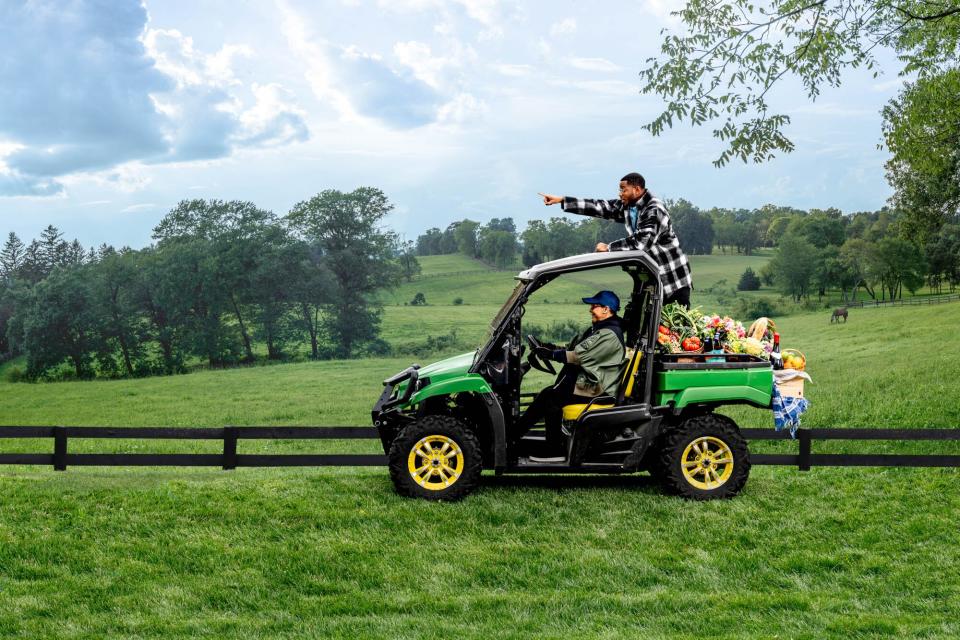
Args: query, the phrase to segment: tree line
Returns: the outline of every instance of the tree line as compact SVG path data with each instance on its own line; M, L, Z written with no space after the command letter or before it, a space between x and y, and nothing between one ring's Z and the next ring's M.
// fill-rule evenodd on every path
M53 225L27 245L11 232L0 252L0 360L25 354L29 379L75 376L79 378L133 376L177 373L196 363L214 367L295 357L340 358L389 353L390 347L379 335L381 310L377 293L419 273L418 256L458 252L503 267L532 264L594 250L595 243L615 240L625 233L621 224L592 218L533 220L519 233L512 218L494 218L484 225L468 219L425 231L415 242L404 242L381 224L392 206L380 190L366 187L347 193L329 190L297 204L282 218L247 201L183 200L153 228L153 244L141 250L103 245L85 250L78 241L67 242ZM755 209L700 209L683 199L669 202L672 219L687 253L735 252L748 255L759 248L772 248L774 257L759 273L743 278L742 288L755 288L756 276L798 302L837 289L845 300L855 300L861 292L875 299L895 299L926 284L937 291L960 284L960 220L955 213L922 239L914 234L916 217L890 209L845 215L836 209L803 210L769 205Z
M799 303L815 292L821 299L828 290L839 290L843 300L854 300L861 291L873 299L883 300L901 298L905 288L913 293L925 284L939 292L947 284L951 291L960 283L960 223L956 214L946 216L932 229L918 235L918 216L887 208L844 214L837 208L803 210L769 204L755 209L699 208L684 199L666 200L672 223L686 254L710 255L714 250L749 255L760 248L774 249L774 257L758 277ZM500 267L515 265L518 258L525 266L593 250L597 242L609 242L624 236L622 224L591 218L576 220L564 217L553 217L547 220L531 220L519 234L511 218L493 219L485 225L468 219L453 222L443 230L431 228L417 238L414 249L418 256L461 253Z
M382 228L383 218L393 207L379 189L365 187L346 193L330 189L297 204L283 217L243 201L183 200L153 229L153 244L141 250L108 246L84 250L78 241L66 242L57 228L49 226L38 239L26 245L12 232L0 252L0 358L25 354L27 379L63 376L65 369L78 378L134 376L183 372L191 361L214 367L253 362L260 357L281 361L307 345L312 358L347 357L385 351L389 347L379 338L380 310L376 292L395 285L404 274L404 247L394 232ZM255 345L265 345L266 354L257 354Z
M527 266L570 255L593 251L598 242L609 242L623 237L624 229L622 224L606 220L587 218L576 220L561 216L542 220L530 220L522 233L518 231L512 218L493 218L486 225L469 219L454 221L443 230L435 226L421 234L413 245L414 252L420 256L452 254L458 253L481 260L499 268L514 266L518 260ZM686 250L690 253L710 253L713 248L713 220L684 200L674 202L669 202L673 223L684 240Z

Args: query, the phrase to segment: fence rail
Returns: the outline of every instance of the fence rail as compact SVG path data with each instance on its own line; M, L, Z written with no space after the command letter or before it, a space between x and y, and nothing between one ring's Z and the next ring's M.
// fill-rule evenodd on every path
M874 300L850 302L845 303L841 302L837 303L838 306L844 306L848 308L864 308L890 306L916 306L929 305L956 301L960 300L960 294L951 294L949 295L922 297L918 297L896 300Z
M46 453L0 453L0 465L46 465L63 472L68 466L202 466L221 467L226 470L242 467L322 466L386 466L386 456L374 454L237 454L237 445L240 440L318 440L378 439L377 430L371 427L259 427L255 426L210 428L155 427L72 427L0 426L0 439L24 439L53 438L53 451ZM826 428L797 430L798 453L794 454L752 454L751 460L754 465L796 466L803 472L815 466L863 466L960 467L960 455L840 454L816 454L812 452L812 441L846 440L960 441L960 429L893 429ZM213 440L222 441L222 453L204 454L178 453L68 453L69 439L116 439ZM762 429L742 429L747 440L789 440L788 433Z

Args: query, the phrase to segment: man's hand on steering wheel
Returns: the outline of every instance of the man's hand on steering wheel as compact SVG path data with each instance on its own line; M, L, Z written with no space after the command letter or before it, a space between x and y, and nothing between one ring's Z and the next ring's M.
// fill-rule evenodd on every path
M557 373L551 361L554 350L548 348L556 345L545 345L540 343L538 339L531 335L527 335L527 341L531 349L529 354L527 360L531 367L540 371L554 375Z

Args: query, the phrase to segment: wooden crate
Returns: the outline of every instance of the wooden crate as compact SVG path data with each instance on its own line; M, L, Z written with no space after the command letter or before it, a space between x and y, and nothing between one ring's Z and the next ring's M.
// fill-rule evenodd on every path
M804 398L804 385L805 379L801 377L797 377L788 381L776 383L781 395L785 397L789 397Z

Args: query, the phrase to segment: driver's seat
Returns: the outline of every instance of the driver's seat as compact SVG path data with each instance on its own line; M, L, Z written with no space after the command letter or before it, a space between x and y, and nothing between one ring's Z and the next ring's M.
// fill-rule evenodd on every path
M564 422L573 422L579 419L584 412L612 408L616 406L617 399L610 396L599 396L591 399L589 403L570 404L563 407L562 416ZM643 354L641 350L628 349L628 365L625 369L619 385L618 394L620 398L629 398L633 391L635 375Z

